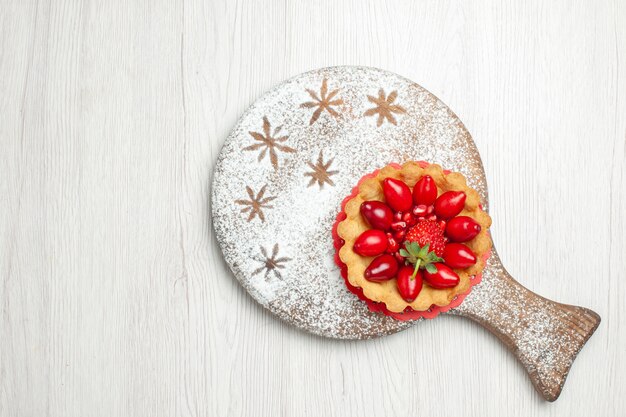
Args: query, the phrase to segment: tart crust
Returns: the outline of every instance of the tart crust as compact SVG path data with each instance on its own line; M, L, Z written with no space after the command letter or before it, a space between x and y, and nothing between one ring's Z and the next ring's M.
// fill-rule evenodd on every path
M345 204L346 218L337 225L337 235L345 241L339 252L339 257L347 267L347 278L351 285L361 288L365 296L372 301L384 303L389 312L402 313L409 307L416 311L427 311L432 305L445 306L451 303L457 295L465 293L470 289L470 277L481 273L485 265L485 260L492 246L488 230L491 224L491 217L480 208L480 198L477 192L468 186L463 175L455 172L445 173L441 166L432 164L423 168L416 162L407 162L399 168L389 165L381 169L376 176L367 179L358 186L358 194ZM360 206L365 200L385 201L381 182L386 178L390 177L404 181L411 189L423 175L430 175L437 185L439 194L452 190L465 192L466 198L465 207L459 216L469 216L481 225L481 232L472 240L464 243L477 255L477 263L470 268L453 270L461 277L458 286L445 289L435 289L425 283L418 297L411 303L406 302L398 292L395 278L384 282L370 282L364 278L364 272L374 257L364 257L357 254L352 249L355 241L361 233L370 228L360 214Z

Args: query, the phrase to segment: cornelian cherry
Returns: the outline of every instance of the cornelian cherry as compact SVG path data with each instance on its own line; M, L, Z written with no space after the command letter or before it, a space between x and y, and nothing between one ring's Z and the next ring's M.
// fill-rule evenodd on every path
M463 210L466 198L465 192L459 191L448 191L439 196L435 202L434 210L436 215L440 218L447 220L456 216Z
M386 202L394 211L404 211L408 210L412 207L413 201L411 190L404 182L393 178L387 178L383 180L383 190Z
M429 273L428 271L424 271L423 276L424 280L432 287L437 289L454 287L459 284L460 279L458 275L448 266L442 263L434 263L435 267L437 268L437 272L433 273Z
M364 276L367 280L377 282L388 280L396 276L398 269L398 263L395 257L389 254L383 254L373 259L373 260L365 271Z
M365 219L374 229L385 230L389 229L393 220L393 212L387 205L379 201L364 201L360 207L360 212Z
M415 277L412 277L414 270L414 266L404 266L397 272L397 282L396 282L398 290L401 296L405 301L410 302L414 301L420 293L423 284L422 271L418 270Z
M461 243L451 243L446 245L444 250L443 257L444 261L446 265L452 268L467 268L474 265L477 260L476 256L470 248L465 245Z
M437 198L437 187L435 182L431 176L425 174L415 185L413 191L413 200L416 205L424 205L428 206L433 204Z
M375 229L370 229L362 233L356 240L353 246L353 250L358 254L364 256L376 256L382 254L387 248L388 244L388 240L386 235L383 231Z
M481 227L475 220L467 216L458 216L448 221L445 232L452 242L465 242L471 240L480 233Z

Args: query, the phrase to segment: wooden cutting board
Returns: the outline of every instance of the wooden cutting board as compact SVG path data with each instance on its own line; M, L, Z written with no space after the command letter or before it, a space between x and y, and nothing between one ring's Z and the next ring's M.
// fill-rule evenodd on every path
M237 279L259 303L290 324L321 336L348 339L366 339L395 333L422 321L402 322L372 311L346 288L333 259L332 225L342 200L363 175L392 162L402 163L408 160L424 160L464 174L470 185L480 193L484 208L488 210L487 184L480 157L470 134L455 114L431 93L413 82L393 73L367 67L331 67L304 73L282 83L255 102L243 115L224 144L215 168L212 193L212 211L215 231L226 260ZM472 319L496 335L524 365L535 387L548 401L554 401L559 395L574 358L599 325L600 317L591 310L557 303L536 295L515 281L504 268L494 247L481 281L458 307L447 313Z

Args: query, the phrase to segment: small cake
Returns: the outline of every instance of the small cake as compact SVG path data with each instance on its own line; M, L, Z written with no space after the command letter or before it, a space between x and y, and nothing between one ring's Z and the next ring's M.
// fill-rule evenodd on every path
M403 165L391 164L363 178L350 196L345 199L334 229L337 253L336 260L341 267L348 288L367 302L370 308L400 318L430 317L419 313L448 307L467 294L482 272L491 249L491 241L488 231L492 220L481 207L479 193L467 185L465 177L459 173L444 171L439 165L420 162L408 162Z

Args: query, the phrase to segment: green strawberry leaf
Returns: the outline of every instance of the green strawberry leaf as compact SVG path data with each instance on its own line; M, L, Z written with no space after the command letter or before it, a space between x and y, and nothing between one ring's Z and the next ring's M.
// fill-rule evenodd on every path
M414 255L414 251L413 242L406 242L405 245L405 247L409 254Z
M418 256L422 258L426 257L428 255L429 251L429 244L427 244L419 250Z
M442 258L436 255L435 251L430 251L430 244L427 244L421 247L418 242L404 242L404 249L400 249L399 253L404 259L407 264L415 265L415 272L419 269L424 269L430 273L437 273L437 268L434 264L437 262L445 262Z

